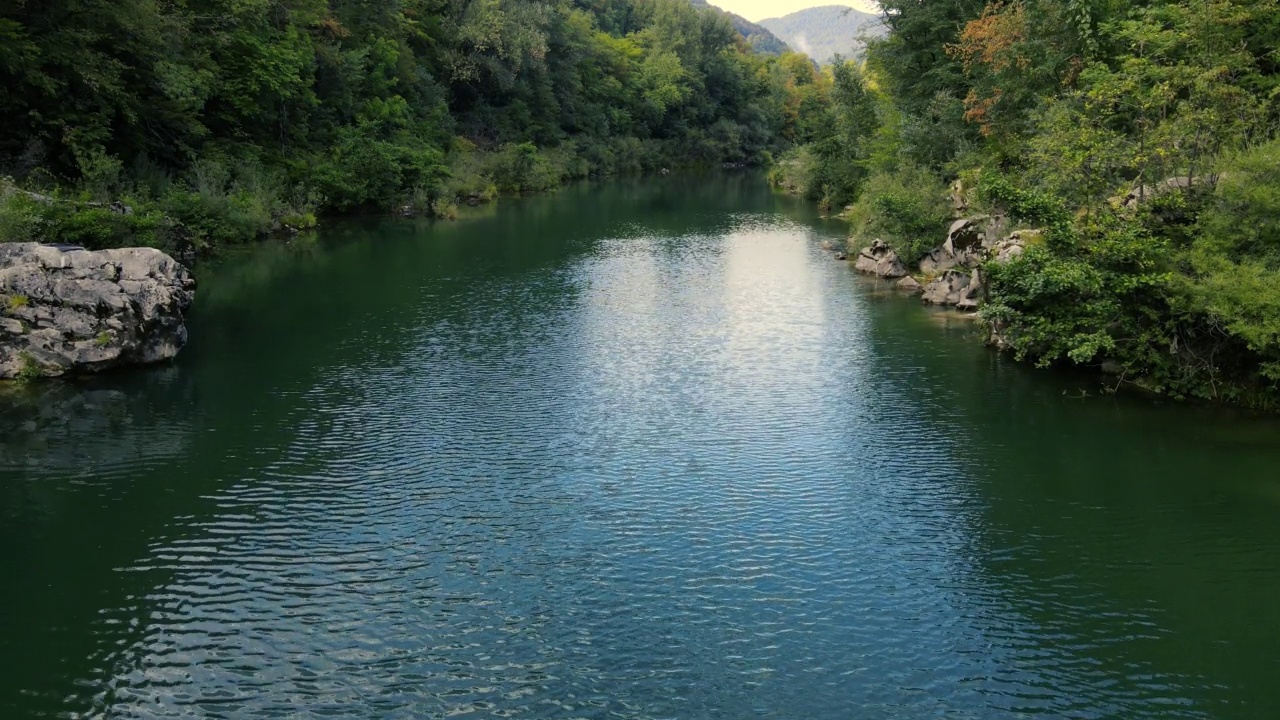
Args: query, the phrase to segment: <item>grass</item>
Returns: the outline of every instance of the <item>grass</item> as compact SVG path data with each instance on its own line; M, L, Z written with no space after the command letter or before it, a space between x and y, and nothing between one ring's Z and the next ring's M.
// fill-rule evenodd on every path
M45 374L42 368L34 356L24 352L19 354L19 358L21 366L14 380L19 385L26 385L37 379L43 378Z
M8 311L13 312L29 305L30 303L29 298L24 295L10 295L5 304Z

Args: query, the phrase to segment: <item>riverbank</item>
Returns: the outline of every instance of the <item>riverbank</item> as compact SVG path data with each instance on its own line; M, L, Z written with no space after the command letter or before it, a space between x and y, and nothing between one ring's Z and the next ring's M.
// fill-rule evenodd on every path
M158 248L187 263L225 247L276 237L289 237L313 230L322 222L368 214L455 219L460 207L495 203L501 198L549 191L583 178L655 173L722 163L683 156L669 143L623 143L617 152L595 149L590 157L571 141L546 150L524 142L486 151L458 138L438 179L383 207L335 202L328 196L305 190L318 179L293 180L256 164L205 163L195 185L166 180L153 189L137 188L132 192L93 201L88 194L56 189L39 192L0 178L0 237L9 242L34 241L81 246L91 250L140 246Z
M936 180L900 178L891 182L873 179L856 202L839 215L853 224L844 255L862 272L893 281L903 292L920 295L923 302L975 312L989 344L1039 368L1073 367L1106 376L1098 386L1111 389L1130 388L1150 395L1236 405L1269 412L1280 411L1280 359L1274 320L1280 316L1268 243L1275 234L1274 158L1280 157L1280 143L1274 141L1233 159L1232 173L1191 178L1177 177L1117 194L1103 208L1071 215L1061 201L1042 192L1018 186L1001 174L975 171L946 190ZM1249 230L1238 231L1235 216L1253 219ZM1244 255L1224 255L1226 247L1239 247Z

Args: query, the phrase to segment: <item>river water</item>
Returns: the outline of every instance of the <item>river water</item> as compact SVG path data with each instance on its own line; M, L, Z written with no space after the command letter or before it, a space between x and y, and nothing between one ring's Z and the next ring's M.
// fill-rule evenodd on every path
M744 172L584 184L449 223L373 221L338 224L312 239L262 245L203 269L189 347L174 365L0 395L0 717L433 718L451 716L541 718L1280 718L1280 422L1234 412L1098 394L1095 380L1019 367L982 347L969 320L929 310L855 275L820 246L847 232Z

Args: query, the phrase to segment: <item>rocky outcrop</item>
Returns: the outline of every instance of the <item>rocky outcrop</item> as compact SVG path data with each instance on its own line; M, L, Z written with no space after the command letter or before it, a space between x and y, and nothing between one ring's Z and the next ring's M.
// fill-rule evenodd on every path
M900 278L908 274L905 266L898 257L895 251L887 244L878 239L873 242L871 246L860 251L855 262L855 268L860 271L869 274L888 279Z
M188 338L182 319L194 296L194 281L185 267L161 251L150 248L114 249L94 252L32 243L0 243L0 379L94 372L125 365L156 362L174 357Z
M919 264L920 270L923 274L932 275L953 268L976 268L987 258L990 248L1004 233L1007 223L1006 217L999 215L982 215L957 220L950 226L946 239L942 245L926 254Z
M1121 198L1113 198L1112 202L1116 202L1125 208L1134 209L1146 202L1159 197L1173 191L1187 191L1193 187L1204 186L1210 186L1217 183L1218 177L1187 176L1176 176L1167 178L1151 185L1141 185L1134 188Z
M1020 230L1012 233L1006 238L995 243L987 251L988 258L995 263L1003 264L1022 256L1026 249L1027 245L1038 240L1043 231L1038 230Z
M1004 215L982 215L956 220L949 229L945 245L949 244L954 252L981 247L988 247L997 240L1003 237L1007 229L1008 221Z
M952 216L958 218L963 217L970 207L967 197L967 190L962 180L958 179L951 184L948 194L948 198L951 206Z
M896 287L900 290L913 294L919 294L923 292L923 286L914 278L908 275L902 278L896 283Z
M932 250L923 257L919 264L920 271L927 275L932 275L955 268L971 268L976 267L983 261L983 255L980 248L967 248L956 251L949 241L942 246Z
M929 304L952 306L962 310L976 310L981 302L984 279L980 268L985 262L1006 263L1023 255L1028 244L1035 242L1042 232L1038 230L1022 230L1004 235L1007 222L1002 215L962 218L951 225L944 244L927 254L918 265L922 274L935 277L925 285L922 292L922 300Z
M941 275L924 286L922 300L927 304L956 307L963 310L974 310L978 307L982 284L981 271L975 268L970 273L952 269L944 271Z

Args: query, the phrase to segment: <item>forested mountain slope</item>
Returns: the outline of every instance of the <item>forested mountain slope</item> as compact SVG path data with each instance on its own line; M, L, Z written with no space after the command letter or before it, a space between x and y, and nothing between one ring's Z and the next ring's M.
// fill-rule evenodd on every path
M709 3L705 0L689 0L698 9L712 9L728 16L732 25L747 41L755 51L766 54L776 55L786 52L790 49L788 45L767 29L736 14L721 9Z
M865 39L883 36L885 29L877 15L856 10L846 6L830 5L805 9L777 18L762 20L759 24L783 40L792 48L808 55L821 64L829 63L838 55L848 58L861 56L865 49Z
M777 60L753 54L722 12L696 9L686 0L194 0L174 4L144 0L41 0L0 4L0 110L6 121L0 140L0 186L0 238L61 240L89 245L207 245L247 239L279 228L309 226L317 213L395 209L449 215L455 202L489 200L497 193L544 189L570 177L691 163L762 162L789 134L787 71ZM125 213L106 204L119 199L132 210Z

